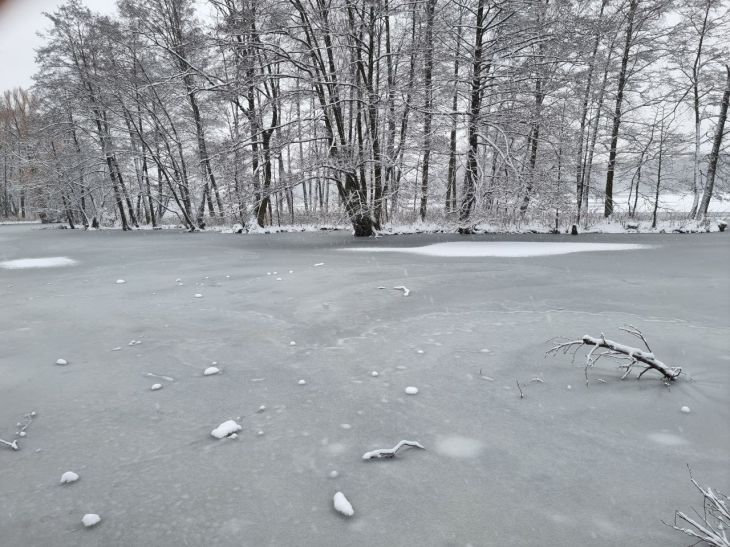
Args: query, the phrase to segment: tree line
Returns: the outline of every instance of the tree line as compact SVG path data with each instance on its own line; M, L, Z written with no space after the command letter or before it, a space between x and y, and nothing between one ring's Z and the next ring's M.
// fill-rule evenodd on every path
M549 209L579 222L599 199L606 218L616 211L616 193L628 190L627 213L636 215L639 197L653 202L655 220L661 191L670 182L693 197L689 217L704 218L714 193L727 190L727 143L724 137L730 87L730 8L720 0L197 0L120 0L116 17L97 15L77 0L70 0L48 16L44 46L37 51L38 70L31 90L7 90L0 100L0 163L3 171L0 216L22 218L57 214L73 226L115 222L124 229L175 221L194 231L212 223L268 224L345 217L358 235L369 236L386 222L402 219L449 221L467 231L478 222L495 218L523 218Z

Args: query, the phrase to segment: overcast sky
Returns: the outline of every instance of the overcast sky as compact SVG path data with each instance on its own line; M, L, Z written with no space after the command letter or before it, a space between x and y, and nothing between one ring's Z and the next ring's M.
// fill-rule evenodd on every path
M35 71L35 49L41 45L42 41L37 35L37 31L46 29L49 22L41 13L45 11L52 12L58 5L63 3L62 0L0 0L0 90L16 87L29 87L32 83L32 76ZM116 0L82 0L95 11L112 14L115 10Z

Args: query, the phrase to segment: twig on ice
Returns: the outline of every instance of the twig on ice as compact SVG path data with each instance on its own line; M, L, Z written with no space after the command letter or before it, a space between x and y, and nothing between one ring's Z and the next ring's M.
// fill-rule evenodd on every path
M410 292L410 288L409 290L406 286L396 286L392 288L395 290L402 290L403 292L403 296L405 297L409 296Z
M673 525L666 524L674 529L709 545L717 547L730 547L730 539L727 534L730 527L730 497L714 491L710 487L702 488L692 475L691 469L688 465L691 481L696 488L703 496L703 511L701 515L696 511L697 518L691 517L680 511L676 511Z
M426 450L420 443L414 441L402 440L392 449L379 449L367 452L362 457L363 460L392 458L395 457L397 453L403 446L407 446Z
M552 356L559 352L566 353L572 350L573 356L581 346L592 346L586 357L584 369L587 384L588 380L588 369L593 366L600 358L607 357L627 361L629 363L620 365L620 368L626 368L625 372L621 379L625 379L635 365L644 367L637 377L641 378L648 370L654 370L662 374L665 379L672 381L678 378L682 372L681 367L670 367L659 361L649 349L649 345L641 332L634 327L629 326L623 330L641 339L649 352L619 343L608 339L602 334L598 337L586 335L581 339L555 345L545 353ZM596 351L603 348L607 351Z
M16 440L9 442L2 439L0 439L0 444L7 446L10 448L14 450L19 450L19 447Z
M520 394L520 398L523 399L524 399L524 394L521 386L518 380L516 380L516 384L518 388Z

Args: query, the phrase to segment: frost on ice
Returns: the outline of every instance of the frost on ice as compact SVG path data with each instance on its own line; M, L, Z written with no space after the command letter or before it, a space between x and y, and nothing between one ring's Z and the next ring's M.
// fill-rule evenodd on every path
M79 476L76 472L68 471L64 473L63 474L60 481L62 485L63 484L71 483L75 482L79 480Z
M101 521L101 517L97 514L85 514L82 519L83 525L88 528L96 525Z
M238 423L233 420L228 420L221 424L211 432L212 436L218 439L222 439L231 435L241 430L243 428Z
M334 496L333 501L335 510L346 516L350 517L354 515L354 510L351 504L347 499L342 492L337 492Z

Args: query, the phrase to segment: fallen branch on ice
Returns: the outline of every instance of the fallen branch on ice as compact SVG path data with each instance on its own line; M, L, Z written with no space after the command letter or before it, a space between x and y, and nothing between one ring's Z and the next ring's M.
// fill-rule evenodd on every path
M639 330L631 326L620 329L640 339L646 347L646 351L619 343L605 338L602 332L599 338L586 335L581 339L567 342L556 345L546 352L547 355L554 355L560 352L567 353L573 349L573 355L583 346L593 346L586 356L585 367L586 384L588 380L588 369L594 365L600 358L607 357L625 361L620 367L626 369L621 379L625 379L635 365L644 368L638 375L639 380L648 370L654 370L662 374L665 379L672 381L678 378L682 371L681 367L669 367L655 357L644 336ZM603 348L607 351L596 351Z
M403 292L403 296L405 297L409 296L410 292L410 288L409 290L406 286L396 286L392 288L395 290L402 290Z
M695 510L696 518L679 511L675 512L674 524L670 525L672 528L709 545L717 547L730 547L730 540L727 534L730 527L730 497L714 491L710 487L702 488L692 476L690 468L690 477L693 484L703 495L703 510L702 515Z
M396 456L397 452L404 446L412 447L426 450L420 443L406 440L401 440L396 446L391 449L379 449L367 452L362 457L363 460L392 458Z
M26 437L26 431L32 422L36 415L36 411L32 411L24 415L25 420L26 420L24 424L18 423L15 425L19 428L15 435L18 437ZM16 451L20 449L18 443L18 439L15 439L11 442L5 441L7 440L0 439L0 444L8 447Z

